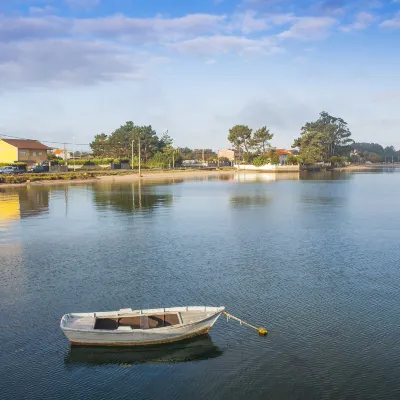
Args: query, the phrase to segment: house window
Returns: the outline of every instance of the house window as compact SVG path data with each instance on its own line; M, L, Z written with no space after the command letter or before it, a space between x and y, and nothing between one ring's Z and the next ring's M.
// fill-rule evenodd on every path
M32 153L33 156L36 156L36 152L34 150Z
M38 155L41 156L42 156L42 152L39 152Z
M20 152L20 156L26 156L26 152L22 151Z

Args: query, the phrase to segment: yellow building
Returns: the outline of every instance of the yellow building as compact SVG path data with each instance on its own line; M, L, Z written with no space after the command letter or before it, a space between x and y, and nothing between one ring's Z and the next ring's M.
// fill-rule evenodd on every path
M25 162L30 166L34 164L40 163L47 160L47 151L51 149L47 146L35 140L6 139L2 138L4 139L0 139L0 163L4 163Z

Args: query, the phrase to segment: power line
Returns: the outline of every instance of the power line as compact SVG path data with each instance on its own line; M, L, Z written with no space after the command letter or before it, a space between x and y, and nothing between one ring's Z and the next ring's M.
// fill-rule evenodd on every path
M26 140L31 140L38 141L40 140L27 138L2 134L0 136L2 137L6 137L15 139ZM61 144L66 144L71 145L75 143L64 142L49 141L45 140L41 140L39 141L44 143ZM90 144L84 143L86 144L80 143L76 143L74 144L78 146L90 146Z

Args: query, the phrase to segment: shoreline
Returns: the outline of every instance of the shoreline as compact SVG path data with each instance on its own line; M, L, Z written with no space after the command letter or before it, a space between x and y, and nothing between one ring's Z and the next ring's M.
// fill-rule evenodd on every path
M268 174L272 172L268 171L237 170L237 169L214 170L174 170L156 171L146 170L142 171L140 179L137 171L133 172L126 172L119 174L101 174L85 179L70 179L48 180L39 180L31 182L11 183L0 183L0 188L19 187L25 187L29 186L33 187L49 185L74 184L113 182L150 182L163 181L173 179L192 179L216 176L222 176L231 175L237 173L264 173ZM384 168L400 169L400 164L372 164L364 165L351 165L344 167L333 168L331 171L346 172L361 172L382 170ZM298 173L305 172L300 170ZM285 172L278 172L280 173L285 174Z
M380 170L384 168L389 168L394 169L399 168L400 170L400 164L365 164L353 165L355 164L347 166L334 168L334 170L338 171L342 171L346 172L347 171L351 171L355 172L359 171Z
M18 187L55 185L66 184L100 183L105 182L143 182L162 181L168 179L181 178L188 178L190 179L200 177L221 176L234 174L236 172L233 168L232 170L220 170L206 171L202 170L154 171L145 170L145 172L142 172L140 179L137 172L128 173L113 175L100 174L96 177L85 179L46 180L40 180L32 182L12 183L6 183L0 184L0 188Z

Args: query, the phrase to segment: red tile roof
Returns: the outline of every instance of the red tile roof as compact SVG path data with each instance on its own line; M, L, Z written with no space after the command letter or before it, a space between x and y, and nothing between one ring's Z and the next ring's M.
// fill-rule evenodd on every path
M50 150L51 148L35 140L14 139L6 139L2 138L0 139L11 145L20 149L44 150Z
M284 155L288 155L292 154L292 152L284 149L277 149L276 152L277 152L279 156Z
M58 155L64 153L64 151L59 149L58 149L54 151L53 152L54 155Z

